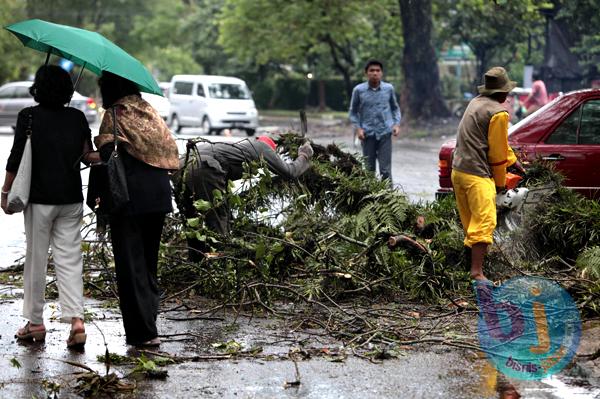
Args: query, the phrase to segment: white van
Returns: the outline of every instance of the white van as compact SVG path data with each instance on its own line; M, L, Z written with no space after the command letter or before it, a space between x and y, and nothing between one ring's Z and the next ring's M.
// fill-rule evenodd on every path
M170 103L168 97L168 93L170 86L170 82L159 82L159 86L163 92L163 96L156 95L151 93L141 92L142 98L150 104L159 114L166 122L170 115Z
M174 75L171 80L171 86L169 98L171 105L169 117L167 121L173 131L178 132L184 127L201 127L204 134L218 133L222 130L234 128L245 130L248 136L254 135L258 126L258 113L250 92L243 80L233 77L206 75Z

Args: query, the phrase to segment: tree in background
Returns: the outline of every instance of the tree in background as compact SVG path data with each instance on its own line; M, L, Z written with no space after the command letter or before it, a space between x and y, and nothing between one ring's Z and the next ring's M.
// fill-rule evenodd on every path
M192 57L191 42L183 35L189 33L182 30L182 15L190 17L190 7L181 0L94 0L83 2L76 0L27 0L23 2L9 0L9 6L14 3L17 11L12 11L5 24L31 18L38 18L52 22L78 27L99 32L145 63L158 79L169 79L173 73L199 73L203 70ZM95 77L85 74L80 87L88 91L95 90ZM40 55L40 63L35 62L27 66L30 74L44 61ZM0 43L5 40L9 43L17 43L16 39L8 34L2 36ZM20 50L19 55L35 53L31 50Z
M579 0L576 2L555 0L551 3L557 13L554 19L560 22L563 28L568 29L569 40L575 44L572 50L576 53L581 61L582 66L586 67L588 80L596 80L600 79L600 12L600 0Z
M363 66L368 58L381 59L385 64L386 78L403 90L401 97L405 111L418 118L444 115L437 68L437 54L442 48L464 43L471 47L478 60L478 78L491 64L500 64L518 71L524 63L539 63L543 55L544 37L544 19L538 12L540 7L549 5L561 6L556 18L566 22L572 30L579 56L592 67L600 67L600 39L598 15L600 0L521 0L381 0L370 2L359 0L155 0L22 0L4 0L0 15L3 25L29 18L37 18L98 31L146 64L159 80L167 80L175 73L202 73L236 75L245 79L259 91L265 88L272 94L268 105L279 107L292 90L304 102L315 89L321 94L319 104L325 109L325 86L342 94L347 104L354 83L364 79ZM0 77L2 81L28 78L44 60L43 55L25 48L7 31L0 34ZM91 94L95 88L95 77L86 72L80 86L83 94ZM344 107L342 95L330 99L338 109Z
M451 38L456 42L466 43L470 47L477 58L477 74L480 78L492 64L507 66L522 56L523 44L528 42L534 33L543 37L543 17L538 13L539 7L546 5L549 1L533 0L509 1L505 0L442 0L439 5L439 20L445 22L443 30L446 37Z
M198 35L193 29L189 29L190 23L194 22L200 8L198 5L178 0L146 0L145 6L152 12L133 14L133 25L128 42L123 44L124 48L132 48L131 53L137 57L147 66L159 80L169 80L173 74L200 74L205 72L202 64L194 56L194 38Z
M25 80L35 71L35 67L41 65L43 62L42 56L38 56L39 60L36 59L37 54L31 50L26 50L20 41L6 31L0 34L0 64L0 83L11 80ZM26 13L22 2L18 0L4 0L0 9L0 25L4 26L26 18Z
M390 30L382 22L374 24L370 16L376 16L389 22L391 0L386 0L367 4L358 0L325 0L303 1L265 0L226 0L220 19L220 31L219 42L228 53L258 67L270 65L287 66L306 72L309 67L307 59L318 60L317 64L322 65L327 58L329 65L343 80L347 98L350 98L355 79L362 75L362 62L371 57L383 58L380 54L376 54L377 46L370 46L373 42L373 36L381 36ZM398 51L395 45L401 43L400 38L391 38L388 48Z
M204 73L218 75L234 74L241 69L240 63L236 58L226 54L222 46L218 43L219 33L219 17L224 5L224 0L188 0L190 7L190 15L184 20L182 28L183 35L191 45L191 54L196 63L202 66Z
M450 113L442 97L437 62L437 58L432 45L432 19L431 0L399 0L404 41L403 62L404 78L403 103L409 106L403 111L414 119L423 119L435 117L448 117Z

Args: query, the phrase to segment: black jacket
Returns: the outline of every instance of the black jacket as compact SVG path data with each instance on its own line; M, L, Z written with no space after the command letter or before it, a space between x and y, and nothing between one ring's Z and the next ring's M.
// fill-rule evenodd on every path
M128 190L130 202L121 213L125 215L136 215L154 213L168 213L172 211L172 200L170 178L168 170L153 167L133 157L120 147L119 152L125 166ZM95 206L95 197L107 198L109 191L106 166L92 166L90 174L90 182L88 189L87 205L93 210ZM113 143L109 143L100 148L101 157L106 163L114 147ZM101 213L106 212L101 209L96 211Z
M18 115L16 130L10 156L7 161L6 170L10 172L17 172L26 141L26 130L28 126L28 116L32 113L32 134L31 138L32 154L32 176L29 202L34 203L56 205L76 203L83 201L81 176L80 171L80 158L83 152L84 144L87 140L91 149L91 132L84 114L75 108L68 107L50 108L40 105L23 109Z

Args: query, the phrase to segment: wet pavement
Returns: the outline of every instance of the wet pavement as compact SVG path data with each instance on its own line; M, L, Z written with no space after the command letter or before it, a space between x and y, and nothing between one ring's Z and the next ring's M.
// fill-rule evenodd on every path
M188 361L165 366L169 376L164 380L129 378L137 384L137 389L126 397L155 398L455 398L502 398L498 387L514 387L524 398L569 399L573 398L590 399L600 396L600 388L578 387L566 374L541 381L505 381L488 362L475 352L441 346L406 347L399 358L386 360L378 364L353 356L341 343L328 337L293 331L282 319L240 316L234 325L234 315L218 313L210 320L173 320L197 317L187 312L171 311L161 313L158 325L164 343L156 351L168 356L188 357ZM22 322L20 316L21 298L4 299L0 305L4 315L0 324L1 347L0 352L0 398L46 397L48 390L44 388L43 380L59 384L61 398L78 397L74 392L76 374L86 370L65 362L75 362L89 367L104 376L106 366L96 358L106 352L105 341L109 351L122 356L140 357L140 351L126 346L118 310L104 308L101 302L89 300L85 303L88 316L95 322L86 324L88 339L84 352L68 350L65 343L69 326L56 320L56 303L49 302L45 314L47 337L45 342L25 344L16 341L12 336ZM227 357L227 351L217 348L227 342L235 342L241 352L247 351L256 353L256 357L206 360L202 357ZM121 377L130 373L133 365L116 365L109 370ZM5 290L3 296L19 295L19 290ZM598 340L587 343L598 348ZM163 310L173 308L172 304L165 304Z
M129 397L154 398L403 398L510 398L508 391L498 392L499 386L508 389L512 383L524 398L584 399L600 397L600 387L576 385L583 380L571 378L567 373L538 382L505 381L486 360L473 351L439 346L412 347L402 351L402 356L376 364L345 352L342 343L325 336L309 337L304 333L292 332L283 320L272 318L239 318L234 325L232 315L216 314L224 320L199 320L177 321L171 319L194 317L187 312L161 312L158 323L163 342L159 350L170 355L191 357L189 361L165 366L169 377L165 380L137 379L137 389ZM138 357L141 353L126 345L119 312L98 301L86 300L86 310L93 322L86 325L88 340L84 353L67 350L65 343L70 325L57 321L56 303L48 302L45 314L48 332L46 342L23 345L13 338L14 333L22 324L20 291L3 286L0 290L0 343L0 398L47 397L51 381L60 385L60 398L79 397L73 390L76 374L86 370L65 362L74 362L86 365L102 375L106 372L105 365L96 358L105 353L104 339L110 352L120 355ZM437 182L437 152L444 139L414 140L399 138L394 142L393 171L395 185L404 190L413 201L433 200ZM0 268L9 266L25 252L22 215L7 216L0 213ZM309 138L320 144L334 141L351 150L356 150L351 134L342 134L347 127L331 122L331 130L326 126ZM240 357L220 360L202 360L203 356L224 356L224 352L213 345L230 341L240 342L242 351L262 347L257 358ZM591 355L600 348L600 326L593 326L585 331L581 353ZM593 385L600 382L598 359L591 361L591 356L581 360L577 375L586 375ZM12 134L0 130L0 162L5 164L12 142ZM120 376L127 375L134 366L124 365L110 368ZM281 124L265 125L265 130L270 132L286 129ZM180 137L184 139L198 134L193 129L185 129ZM305 358L304 352L326 354ZM235 131L232 140L244 138L241 133ZM163 310L171 308L172 304L164 304Z

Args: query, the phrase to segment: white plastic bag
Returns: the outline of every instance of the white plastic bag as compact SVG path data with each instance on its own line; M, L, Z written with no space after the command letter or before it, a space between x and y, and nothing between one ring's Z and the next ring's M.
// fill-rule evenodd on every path
M24 150L17 173L8 196L8 201L7 210L12 213L21 212L25 209L28 203L29 199L31 183L32 165L32 158L31 141L30 136L28 136L25 145Z

